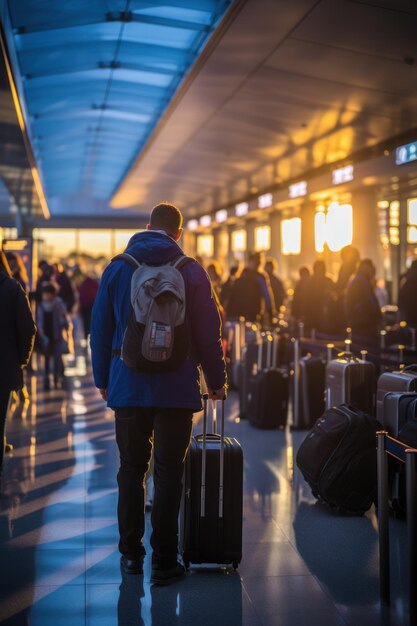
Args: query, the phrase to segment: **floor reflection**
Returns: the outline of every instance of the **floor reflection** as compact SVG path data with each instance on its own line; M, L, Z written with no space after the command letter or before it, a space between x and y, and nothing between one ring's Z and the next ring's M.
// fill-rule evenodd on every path
M408 609L404 597L407 585L405 523L392 521L393 610L381 611L378 595L377 539L374 510L362 518L342 518L317 504L293 462L304 433L254 431L246 421L237 419L238 405L235 393L228 398L226 434L237 437L243 446L245 456L243 559L237 574L228 571L199 568L190 571L186 580L167 588L156 588L150 585L151 557L148 522L144 542L147 549L143 577L121 576L117 546L118 536L116 513L118 457L114 439L113 411L107 409L93 386L87 351L83 349L67 365L67 388L44 392L35 373L26 378L31 401L16 395L8 423L8 438L14 445L14 452L6 458L0 508L0 622L9 626L136 626L211 625L346 626L405 624ZM195 418L197 431L201 416Z

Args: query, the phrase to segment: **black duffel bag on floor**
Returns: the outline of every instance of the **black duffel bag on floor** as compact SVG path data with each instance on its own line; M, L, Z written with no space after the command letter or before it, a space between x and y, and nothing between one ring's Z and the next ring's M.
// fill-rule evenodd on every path
M366 512L375 500L377 487L376 431L382 427L373 417L349 405L344 404L327 410L318 420L299 448L296 459L297 465L311 488L313 495L341 512L360 515Z

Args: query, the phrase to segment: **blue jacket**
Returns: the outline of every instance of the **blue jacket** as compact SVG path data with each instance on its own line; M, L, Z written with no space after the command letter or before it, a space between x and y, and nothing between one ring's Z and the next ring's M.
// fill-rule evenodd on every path
M91 333L92 364L95 383L98 388L107 388L108 404L112 408L129 406L148 407L186 408L193 411L201 410L201 399L199 365L203 370L208 386L219 390L226 382L225 367L221 342L221 323L217 306L213 298L211 285L205 270L194 260L189 261L181 268L186 290L186 316L189 327L191 350L188 359L175 371L156 374L136 371L127 367L119 356L112 356L112 351L120 349L131 309L130 298L130 284L133 270L125 260L115 260L104 271L92 313ZM156 265L168 263L183 253L177 243L167 235L158 231L144 231L133 236L125 250L139 261L151 265Z

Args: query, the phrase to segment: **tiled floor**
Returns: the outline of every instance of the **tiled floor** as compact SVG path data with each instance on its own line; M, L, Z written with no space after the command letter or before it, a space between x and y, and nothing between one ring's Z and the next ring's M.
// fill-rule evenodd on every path
M199 568L190 572L186 580L167 588L155 588L150 585L150 549L146 558L144 577L121 576L117 548L116 499L117 452L114 440L113 414L99 399L83 357L79 356L76 363L68 369L70 385L68 391L43 392L35 376L30 381L32 401L29 405L16 405L8 426L8 437L15 445L15 452L6 459L0 511L0 622L5 625L51 626L228 625L320 626L405 625L407 617L405 599L406 579L404 569L406 551L405 524L392 522L393 609L382 611L379 604L377 537L375 514L373 510L364 518L339 517L315 502L294 464L295 454L304 433L257 431L237 419L238 407L234 393L227 402L227 433L236 436L242 444L245 458L244 509L244 556L238 572Z

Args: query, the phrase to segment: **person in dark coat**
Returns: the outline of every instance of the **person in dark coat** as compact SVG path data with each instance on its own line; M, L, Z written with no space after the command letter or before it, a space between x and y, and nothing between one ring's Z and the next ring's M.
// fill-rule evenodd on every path
M401 319L406 321L408 325L414 328L417 328L417 260L414 260L399 291L398 306L400 311Z
M230 268L230 273L228 278L222 286L220 294L220 301L225 311L227 317L230 317L229 306L233 306L232 299L233 290L236 282L239 276L239 266L234 266Z
M330 314L335 295L335 285L331 278L326 275L326 266L324 260L316 260L313 266L313 274L307 281L305 288L302 316L304 320L306 330L318 330L324 332L329 332L330 324Z
M53 265L55 276L55 281L59 288L58 294L64 303L66 307L68 313L71 313L73 307L75 303L75 294L73 286L69 277L61 263L56 263Z
M336 323L334 328L335 332L340 333L344 331L348 325L345 308L346 290L350 279L355 275L360 259L359 251L353 245L348 245L341 249L341 264L336 284L337 294L337 299L335 313Z
M348 324L351 328L353 337L359 339L376 340L381 320L381 313L378 301L374 292L376 268L371 259L363 259L358 266L357 272L347 285L345 300L346 319Z
M297 321L304 321L302 316L305 309L305 305L304 303L306 286L311 275L309 268L304 266L299 269L299 280L294 288L294 293L291 308L291 314L293 318Z
M13 278L19 282L25 292L28 293L29 287L29 280L26 268L22 258L18 253L9 251L11 252L6 252L6 256Z
M50 361L53 356L53 363L54 385L56 389L63 382L64 372L64 367L62 356L64 353L69 351L68 341L71 325L65 306L61 298L57 297L57 289L55 285L51 283L47 283L42 286L42 300L37 307L37 320L40 339L45 360L44 375L44 391L50 391Z
M80 314L82 318L85 338L87 340L90 333L91 317L94 304L98 292L99 286L98 281L93 277L86 275L78 287L79 306Z
M260 321L264 314L265 310L265 304L260 283L257 279L254 271L248 267L243 270L241 275L235 282L231 291L227 310L229 319L234 318L238 318L242 316L249 321L254 322Z
M278 264L276 260L269 256L266 260L264 268L266 273L269 278L270 283L274 298L275 304L275 308L278 313L280 308L284 303L285 295L285 289L282 281L277 275L278 268Z
M13 278L4 253L0 250L0 383L0 477L1 475L5 444L5 429L9 399L11 392L23 388L23 369L28 363L33 347L36 329L32 316L28 300L19 283Z
M204 373L210 398L223 400L226 393L226 376L222 345L220 315L213 296L213 291L207 272L193 259L189 259L180 269L185 289L185 317L189 331L190 349L187 358L171 371L148 372L131 368L119 357L131 311L131 282L133 271L131 265L123 259L115 259L104 271L93 310L91 325L92 364L95 383L102 397L115 412L116 440L120 453L118 514L122 571L128 574L142 574L145 549L143 545L144 523L144 481L154 445L154 496L151 520L152 526L151 545L153 550L151 582L155 584L168 584L185 576L184 567L177 561L178 543L178 516L180 505L184 463L192 431L192 414L201 410L200 368ZM179 259L183 254L177 242L182 234L182 214L173 204L161 203L153 209L147 230L133 235L125 251L139 262L148 265L165 265Z

